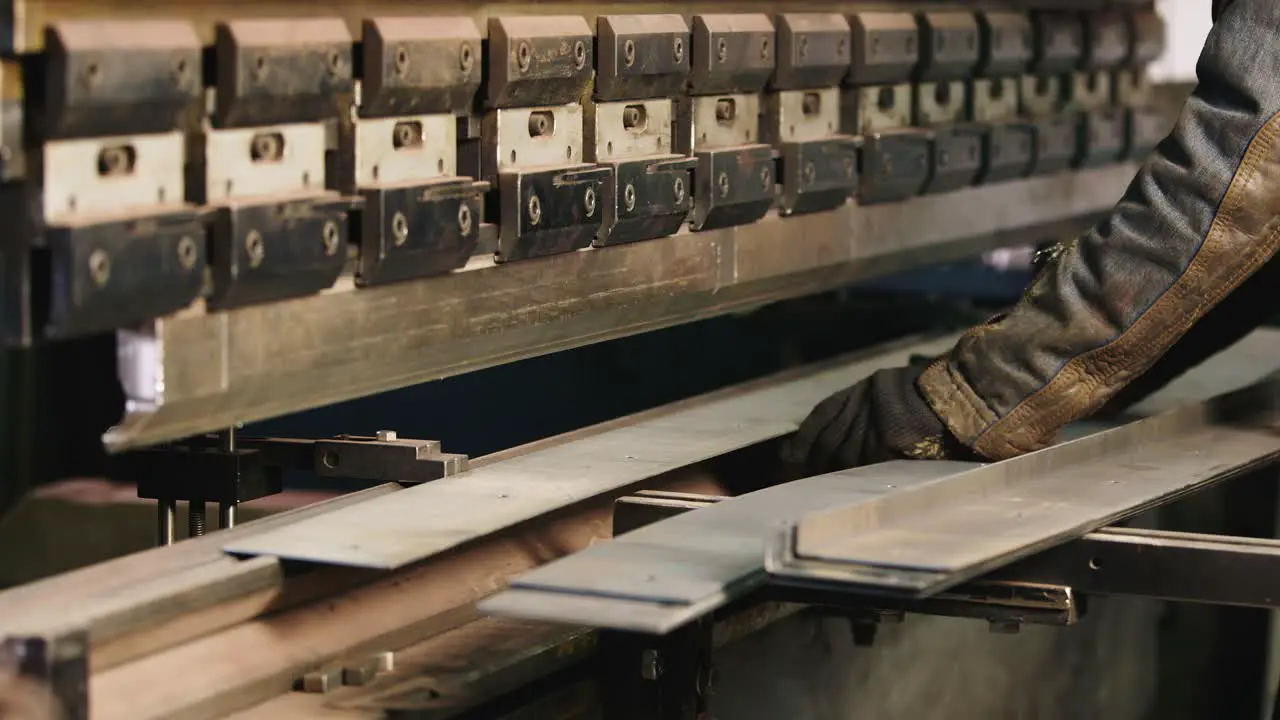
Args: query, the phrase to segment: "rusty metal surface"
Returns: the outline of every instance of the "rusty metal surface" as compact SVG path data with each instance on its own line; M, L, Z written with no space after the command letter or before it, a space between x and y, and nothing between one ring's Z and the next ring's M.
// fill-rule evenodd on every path
M356 291L349 282L318 296L212 314L195 312L158 321L151 332L121 333L121 376L128 400L128 415L104 437L109 450L117 451L289 413L517 360L810 293L897 268L952 259L1000 244L1037 241L1074 232L1110 207L1133 175L1134 165L1126 165L970 189L889 206L848 206L833 212L784 219L772 216L756 224L498 266L485 259L449 276Z

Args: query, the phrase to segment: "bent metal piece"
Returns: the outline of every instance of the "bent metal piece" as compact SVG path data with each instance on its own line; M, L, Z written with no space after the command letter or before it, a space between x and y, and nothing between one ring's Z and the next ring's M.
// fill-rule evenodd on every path
M1017 458L972 469L941 482L817 512L774 534L766 562L773 583L806 587L837 587L861 593L924 597L1204 487L1274 461L1280 453L1277 383L1273 380Z
M513 580L509 590L479 603L479 610L493 615L588 625L603 628L663 634L761 588L765 582L763 556L766 540L777 524L794 521L814 510L852 501L868 502L909 488L925 488L945 483L947 478L974 466L970 463L901 461L809 478L724 500L704 509L663 520L543 566Z

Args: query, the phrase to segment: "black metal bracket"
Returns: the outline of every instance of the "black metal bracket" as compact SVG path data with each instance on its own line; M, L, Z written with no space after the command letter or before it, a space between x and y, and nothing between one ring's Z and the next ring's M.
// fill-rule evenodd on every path
M203 534L204 503L219 503L222 528L234 524L234 509L238 504L282 492L284 471L295 470L311 472L320 477L368 481L373 483L396 482L408 485L421 484L466 471L469 459L466 455L442 452L439 441L401 438L393 431L380 431L374 436L338 436L330 439L238 438L232 430L218 436L199 437L122 455L117 460L112 475L138 483L138 497L157 500L160 505L160 544L172 542L173 507L177 501L189 502L191 536Z

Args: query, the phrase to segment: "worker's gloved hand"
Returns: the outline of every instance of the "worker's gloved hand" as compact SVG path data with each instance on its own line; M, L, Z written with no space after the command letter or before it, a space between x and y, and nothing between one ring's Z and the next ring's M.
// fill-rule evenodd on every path
M899 459L968 459L973 454L955 439L918 392L915 383L923 366L917 364L906 367L882 370L855 385L824 400L812 411L792 438L784 445L783 457L788 479L817 475L848 468Z

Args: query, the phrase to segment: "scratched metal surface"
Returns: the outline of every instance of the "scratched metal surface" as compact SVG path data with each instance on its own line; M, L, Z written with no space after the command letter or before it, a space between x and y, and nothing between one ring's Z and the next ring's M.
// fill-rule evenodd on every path
M381 497L226 544L224 550L240 555L264 555L320 563L390 569L403 566L583 500L631 487L649 478L792 432L818 401L880 368L906 363L911 355L938 353L951 345L951 340L941 338L866 357L795 379L766 386L492 464L465 473Z
M807 294L911 266L955 259L1003 244L1031 242L1073 234L1112 205L1136 171L1130 163L1110 167L992 185L874 207L847 206L836 211L789 218L770 217L755 224L497 266L485 258L452 275L357 291L348 283L321 295L219 313L191 312L159 321L150 331L121 334L120 372L128 403L126 417L103 438L111 451L170 440L333 403L522 359Z

